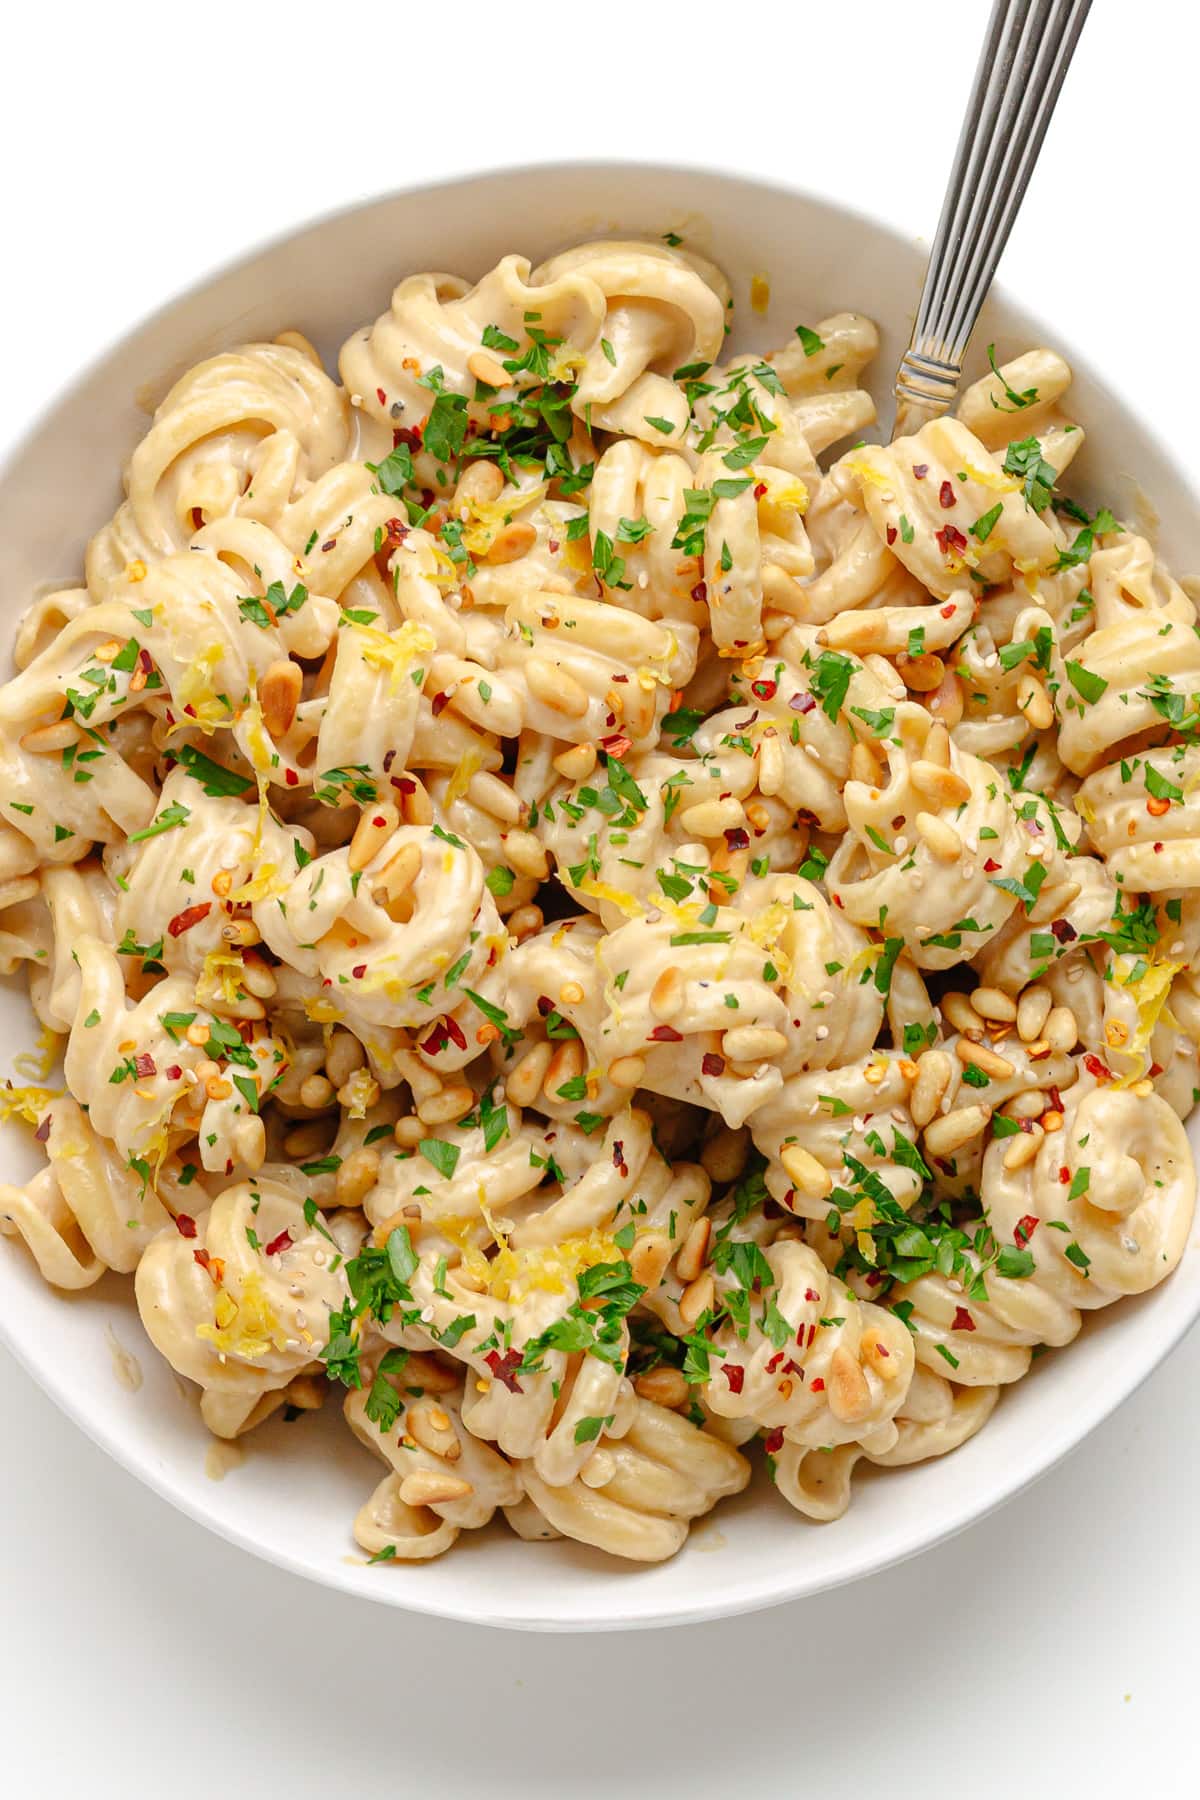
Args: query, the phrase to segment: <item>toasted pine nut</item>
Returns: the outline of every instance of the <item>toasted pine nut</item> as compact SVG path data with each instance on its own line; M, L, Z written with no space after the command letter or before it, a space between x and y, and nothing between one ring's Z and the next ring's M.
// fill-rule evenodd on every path
M1019 998L1017 1012L1017 1031L1022 1041L1028 1043L1039 1037L1053 1004L1051 993L1044 987L1033 985L1024 988Z
M681 1371L668 1365L660 1365L634 1378L634 1389L640 1397L655 1404L674 1409L687 1403L689 1396L689 1386Z
M1014 1065L981 1043L976 1044L961 1036L955 1043L955 1051L958 1058L965 1066L975 1066L992 1079L1005 1080L1015 1074Z
M934 1118L949 1086L953 1073L953 1065L945 1050L931 1049L922 1054L917 1063L917 1075L909 1096L909 1109L916 1125L922 1129Z
M1026 1165L1036 1156L1044 1135L1042 1130L1035 1126L1028 1132L1022 1131L1014 1137L1005 1150L1002 1160L1004 1168L1009 1171L1014 1171Z
M35 727L25 732L19 739L20 747L32 753L42 754L58 752L81 741L79 730L73 719L62 719L55 722Z
M339 1206L358 1207L377 1181L380 1163L379 1153L374 1147L361 1147L342 1161L335 1175L335 1190Z
M414 1148L426 1134L425 1127L414 1114L397 1119L393 1127L393 1137L400 1148Z
M504 824L517 824L521 818L524 810L519 797L501 778L487 771L478 771L471 777L466 793L472 803Z
M594 771L597 760L597 753L595 747L589 743L574 745L553 757L553 766L565 779L575 782L584 780Z
M976 988L970 997L973 1008L983 1019L993 1022L1011 1022L1017 1019L1017 1004L1012 998L997 988L984 986Z
M691 1329L703 1313L712 1306L715 1295L715 1282L711 1271L706 1270L685 1287L679 1301L679 1311L681 1319Z
M1040 1089L1031 1088L1024 1090L1013 1097L1006 1105L1004 1109L1007 1115L1016 1119L1031 1119L1040 1117L1048 1105L1047 1097Z
M984 1020L976 1011L969 997L957 990L951 990L943 996L940 1004L943 1015L955 1029L968 1036L976 1038L983 1036Z
M1029 911L1029 922L1036 924L1063 916L1070 905L1081 893L1081 884L1073 880L1063 880L1052 887L1044 886L1039 893L1034 905Z
M479 349L472 352L466 359L467 371L478 381L490 387L498 389L511 384L510 376L499 361L486 350Z
M535 1100L542 1087L553 1053L553 1046L548 1040L532 1046L511 1069L506 1079L505 1090L507 1097L515 1106L527 1107Z
M349 1031L337 1029L332 1032L326 1049L325 1064L327 1074L336 1089L342 1087L354 1071L366 1065L367 1057L362 1045Z
M929 696L927 703L931 712L951 730L961 722L964 709L964 699L961 683L953 671L947 670L940 687Z
M400 822L400 815L390 801L384 800L373 806L363 807L345 858L352 874L373 862L395 831Z
M711 1233L711 1222L707 1216L701 1216L693 1221L684 1239L683 1245L676 1258L676 1271L680 1279L686 1283L693 1281L700 1275L706 1259Z
M320 1110L329 1106L334 1098L335 1090L332 1084L324 1074L314 1073L304 1079L300 1086L299 1097L302 1105L313 1110Z
M1064 1005L1055 1005L1045 1020L1042 1035L1053 1053L1066 1053L1074 1049L1079 1037L1077 1020L1071 1008Z
M400 1499L406 1504L414 1507L439 1505L466 1498L475 1491L471 1482L453 1476L418 1467L404 1477L399 1486Z
M726 831L744 826L745 815L741 802L733 796L724 798L704 800L682 809L679 814L679 824L689 834L702 838L717 838Z
M856 1423L868 1418L872 1405L870 1389L860 1363L844 1346L839 1345L834 1350L830 1360L827 1384L828 1403L831 1412L844 1423Z
M540 931L544 923L544 918L540 907L530 903L519 906L508 915L507 922L508 931L520 942Z
M632 1091L640 1085L645 1074L646 1066L645 1060L641 1055L634 1054L616 1058L607 1070L608 1078L613 1085L623 1089Z
M668 1020L681 1012L685 999L685 986L682 972L677 965L669 965L660 972L651 989L649 999L650 1011L661 1020Z
M652 1291L659 1286L674 1249L674 1244L665 1232L657 1229L639 1234L629 1255L632 1277L635 1282Z
M578 1038L561 1040L554 1048L542 1085L542 1091L547 1099L559 1098L558 1091L560 1087L579 1078L584 1073L585 1061L583 1046Z
M982 1134L991 1116L990 1108L974 1104L960 1107L931 1121L925 1128L925 1145L934 1157L944 1157L952 1154Z
M413 783L412 789L402 791L400 803L401 813L405 823L416 825L431 825L434 821L434 814L432 802L426 789L420 779L414 776L408 776Z
M779 1055L787 1049L787 1038L781 1033L769 1027L743 1026L726 1031L723 1035L722 1046L725 1055L733 1061L741 1063L752 1062Z
M749 1134L746 1128L734 1129L721 1122L700 1150L700 1163L714 1182L724 1183L736 1180L743 1172L749 1151Z
M283 1149L288 1157L298 1161L309 1159L327 1151L331 1132L331 1122L320 1119L299 1124L287 1133L283 1141Z
M421 1100L416 1109L417 1115L425 1125L440 1125L452 1123L466 1116L475 1105L476 1097L473 1090L465 1084L447 1085L438 1093Z
M372 893L377 903L395 903L411 888L421 867L421 851L419 845L410 840L400 847L374 879Z
M916 831L934 855L944 862L955 862L961 857L963 848L962 841L955 828L934 814L922 811L917 813L914 821Z
M967 801L970 795L970 787L964 778L953 770L919 758L911 765L910 774L913 787L934 801L940 807L958 807Z
M895 659L896 670L910 691L920 693L932 693L939 689L945 677L945 666L941 658L932 652L926 652L913 658L902 652Z
M288 657L270 663L259 682L259 698L265 727L270 735L277 739L287 734L294 721L301 693L303 677L300 667Z
M832 1190L832 1177L824 1165L804 1147L798 1144L784 1144L779 1153L779 1160L793 1186L808 1199L820 1200L826 1197Z
M508 832L503 839L505 854L509 863L517 873L539 881L545 879L549 873L549 866L545 850L539 839L532 832L522 829Z
M481 560L491 565L506 564L525 556L536 544L538 534L532 524L523 520L513 520L499 529Z
M458 515L463 506L473 503L492 504L498 500L505 486L505 478L498 465L485 458L471 459L457 481L451 504L451 512Z
M450 1462L459 1460L462 1453L461 1442L448 1414L430 1399L420 1399L411 1403L406 1410L404 1424L405 1430L421 1448ZM409 1372L406 1366L405 1381L409 1386Z
M850 778L873 787L878 785L881 772L881 766L872 747L865 742L859 741L853 745L850 756L849 769Z
M882 1338L874 1330L867 1330L860 1341L859 1354L862 1361L870 1367L886 1382L892 1382L900 1378L902 1371L900 1361L890 1350Z
M768 797L778 794L786 777L786 766L782 746L774 729L764 732L759 742L758 767L758 787L761 794Z
M458 1385L459 1375L436 1361L432 1355L422 1352L411 1352L404 1373L406 1386L422 1388L426 1393L437 1394L453 1392Z
M1053 723L1055 717L1053 704L1042 682L1030 672L1022 674L1018 687L1017 706L1034 729L1040 731L1048 729Z
M926 739L924 750L924 761L944 767L950 767L950 741L949 732L945 723L938 721L932 725Z

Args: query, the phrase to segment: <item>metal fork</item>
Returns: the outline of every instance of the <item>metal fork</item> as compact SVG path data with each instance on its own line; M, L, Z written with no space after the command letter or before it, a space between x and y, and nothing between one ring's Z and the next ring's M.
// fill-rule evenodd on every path
M911 342L899 364L894 385L897 407L894 436L903 435L944 412L956 396L966 348L1022 200L1092 0L995 0L925 276Z

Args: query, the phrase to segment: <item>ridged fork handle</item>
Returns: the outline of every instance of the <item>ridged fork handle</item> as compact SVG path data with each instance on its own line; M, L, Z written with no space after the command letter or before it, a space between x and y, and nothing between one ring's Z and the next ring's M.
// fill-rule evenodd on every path
M895 382L897 405L896 436L945 411L957 392L965 350L1021 202L1092 0L995 0L927 270L910 345L900 363Z

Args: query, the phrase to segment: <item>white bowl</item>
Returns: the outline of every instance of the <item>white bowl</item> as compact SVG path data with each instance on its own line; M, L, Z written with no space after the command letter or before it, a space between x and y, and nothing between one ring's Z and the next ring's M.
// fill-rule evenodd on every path
M222 1536L297 1573L376 1601L479 1623L548 1629L598 1629L676 1623L751 1610L858 1578L926 1548L977 1519L1048 1469L1144 1381L1200 1313L1200 1263L1195 1240L1164 1289L1095 1317L1070 1349L1049 1355L1004 1400L982 1434L947 1458L910 1469L866 1474L844 1519L822 1527L799 1518L762 1480L696 1528L683 1552L667 1565L637 1570L567 1542L527 1546L501 1525L461 1538L449 1556L428 1565L366 1566L349 1528L380 1467L348 1434L336 1403L288 1425L277 1417L247 1442L244 1462L218 1483L205 1472L211 1441L193 1404L142 1334L129 1280L112 1276L73 1298L47 1288L20 1244L0 1240L0 1336L50 1396L103 1448L166 1499ZM279 241L187 293L131 333L72 387L18 448L0 481L0 586L8 630L36 587L78 575L87 538L113 511L121 463L147 425L146 413L182 369L223 347L297 326L315 339L330 366L351 327L378 314L402 273L437 268L475 277L514 248L535 260L586 236L657 236L671 228L717 260L734 281L740 338L764 348L784 342L795 324L848 308L870 313L881 326L882 348L872 385L882 401L907 334L923 268L923 252L881 224L787 189L722 175L655 167L583 165L491 174L391 196L330 217ZM1135 518L1141 486L1161 515L1160 547L1178 565L1198 503L1173 454L1157 443L1110 385L1076 362L1074 405L1090 439L1071 476L1076 492ZM1042 325L1002 295L994 295L976 338L1006 353L1045 341L1072 356L1067 329ZM0 1034L14 1049L32 1040L31 1014L21 987L0 987ZM5 1175L20 1181L39 1163L27 1131L12 1125L3 1134ZM112 1339L136 1356L145 1382L132 1393L116 1379ZM755 317L747 302L751 274L770 276L770 316Z

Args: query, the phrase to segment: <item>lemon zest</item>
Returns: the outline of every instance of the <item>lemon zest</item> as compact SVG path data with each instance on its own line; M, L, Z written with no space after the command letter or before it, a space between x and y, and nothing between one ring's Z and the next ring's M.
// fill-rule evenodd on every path
M287 1347L287 1336L268 1299L261 1277L252 1269L242 1281L240 1301L235 1301L225 1288L219 1291L214 1307L214 1324L201 1324L196 1329L196 1336L211 1343L219 1352L249 1361L264 1355L271 1349L282 1351Z

